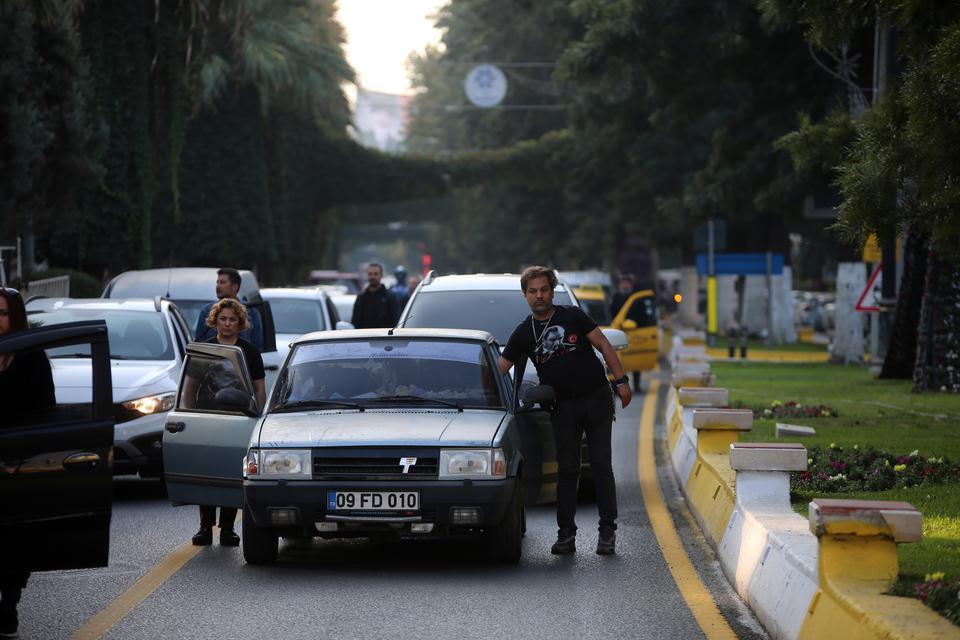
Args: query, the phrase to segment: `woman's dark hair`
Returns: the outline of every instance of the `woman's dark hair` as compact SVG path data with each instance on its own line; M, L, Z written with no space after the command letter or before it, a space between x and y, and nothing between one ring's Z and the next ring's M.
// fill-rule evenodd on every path
M0 295L7 300L10 326L10 333L26 330L28 327L24 301L22 296L18 290L5 287L0 288Z

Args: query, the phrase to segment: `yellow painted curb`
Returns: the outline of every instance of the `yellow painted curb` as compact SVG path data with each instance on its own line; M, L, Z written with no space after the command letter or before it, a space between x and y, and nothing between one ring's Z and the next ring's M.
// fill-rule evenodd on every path
M735 639L736 635L720 612L712 596L697 574L688 557L663 499L657 476L654 452L654 425L660 380L652 379L645 397L641 419L638 452L638 474L643 498L650 522L663 556L683 598L699 626L708 639Z

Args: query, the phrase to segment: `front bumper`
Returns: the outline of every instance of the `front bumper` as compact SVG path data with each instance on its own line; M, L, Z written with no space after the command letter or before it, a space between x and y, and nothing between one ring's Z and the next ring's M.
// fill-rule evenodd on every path
M132 474L142 470L146 473L162 472L162 435L168 412L150 414L114 425L114 475Z
M244 501L257 526L273 529L278 535L337 537L364 536L383 534L411 535L411 523L432 523L432 531L417 537L445 537L451 535L479 533L502 522L514 491L519 490L516 477L498 480L446 480L396 481L244 480ZM329 512L326 506L327 491L419 491L421 508L417 511L346 512L342 511ZM479 509L479 521L469 525L457 525L452 520L453 508L464 509ZM297 514L296 524L280 526L274 524L272 512L277 509L293 509ZM317 524L337 522L336 531L320 532Z

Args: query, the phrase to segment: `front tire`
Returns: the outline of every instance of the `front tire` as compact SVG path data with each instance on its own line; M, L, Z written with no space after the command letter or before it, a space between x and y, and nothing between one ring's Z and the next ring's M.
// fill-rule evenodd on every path
M522 556L522 542L525 516L519 485L515 488L503 520L491 533L491 552L494 559L498 561L510 564L518 564Z
M241 540L244 558L247 563L256 565L271 564L276 561L278 554L279 537L268 529L256 525L249 509L245 504L243 511Z

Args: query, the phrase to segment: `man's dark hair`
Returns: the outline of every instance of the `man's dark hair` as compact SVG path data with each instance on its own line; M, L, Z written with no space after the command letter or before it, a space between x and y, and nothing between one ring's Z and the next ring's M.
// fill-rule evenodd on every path
M242 279L240 274L236 268L221 268L217 270L217 275L226 275L230 279L231 283L239 287L241 284Z
M551 289L555 289L558 284L558 279L554 270L551 268L543 266L531 266L524 270L521 276L521 291L526 292L527 285L530 280L542 277L547 277Z
M372 262L368 263L367 268L372 268L370 267L378 268L381 274L382 275L384 271L383 265L377 262Z

